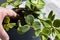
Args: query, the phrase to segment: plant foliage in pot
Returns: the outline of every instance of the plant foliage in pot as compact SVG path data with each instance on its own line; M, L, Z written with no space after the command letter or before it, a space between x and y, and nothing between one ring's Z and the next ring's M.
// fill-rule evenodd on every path
M7 0L7 2L5 2L5 3L1 4L1 6L6 8L6 6L12 6L13 7L12 10L14 10L19 16L16 17L15 19L13 19L9 17L5 17L4 21L3 21L3 26L4 26L4 28L7 32L9 34L10 37L10 40L60 40L60 19L55 19L55 14L53 13L53 11L50 12L47 18L45 17L45 13L42 12L41 9L44 7L45 4L43 0L27 0L24 8L19 7L19 5L21 5L22 2L22 0L16 0L14 1L14 0ZM31 37L33 38L36 38L36 39L31 39ZM16 35L17 37L13 36ZM24 37L26 37L25 39ZM39 39L37 37L39 37ZM19 35L17 36L17 35ZM27 35L29 35L27 36ZM20 36L18 37L18 36ZM30 36L32 36L30 37ZM15 32L14 32L15 31ZM16 35L17 34L17 35ZM52 37L53 37L53 38ZM20 39L19 39L20 38Z

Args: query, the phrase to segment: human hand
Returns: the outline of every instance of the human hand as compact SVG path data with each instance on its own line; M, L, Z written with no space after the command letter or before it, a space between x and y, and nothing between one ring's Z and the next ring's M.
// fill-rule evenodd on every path
M8 35L4 29L2 23L5 16L14 17L18 16L17 15L14 11L9 9L0 7L0 38L3 40L9 40L9 36Z

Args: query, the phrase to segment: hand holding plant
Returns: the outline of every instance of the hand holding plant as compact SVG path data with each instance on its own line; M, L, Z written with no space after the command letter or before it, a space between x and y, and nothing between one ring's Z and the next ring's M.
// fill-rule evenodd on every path
M47 18L45 16L45 12L44 14L41 10L44 6L45 4L43 0L27 0L26 3L25 8L19 8L20 3L21 5L22 0L15 0L17 1L9 0L10 1L7 0L7 2L2 4L1 6L4 7L6 7L6 5L11 5L15 8L11 9L14 10L18 15L19 13L19 19L17 16L18 20L17 18L18 21L13 23L13 21L11 24L10 19L11 18L7 17L3 20L5 21L4 24L4 28L6 31L10 31L8 30L15 27L13 26L18 27L16 29L18 33L20 33L22 35L27 32L32 28L35 32L34 36L36 37L40 37L41 40L52 40L52 38L48 36L50 36L54 37L54 39L53 40L60 40L60 19L55 19L55 15L52 10L51 12L50 12ZM7 24L5 23L7 22ZM7 21L7 20L8 20L9 21Z
M3 40L9 40L9 36L8 35L4 29L2 23L4 19L5 15L6 16L12 17L12 16L16 17L18 15L13 11L11 10L6 8L0 7L0 38ZM8 12L7 13L7 11L8 11Z

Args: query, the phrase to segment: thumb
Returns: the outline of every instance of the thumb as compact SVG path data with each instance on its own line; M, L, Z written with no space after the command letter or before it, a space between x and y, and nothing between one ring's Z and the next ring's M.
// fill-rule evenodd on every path
M8 35L4 29L2 25L0 25L0 38L3 40L9 40L9 36Z

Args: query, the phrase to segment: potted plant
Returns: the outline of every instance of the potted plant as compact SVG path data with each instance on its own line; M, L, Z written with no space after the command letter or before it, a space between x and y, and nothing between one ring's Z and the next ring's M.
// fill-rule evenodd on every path
M4 26L5 31L6 30L10 37L10 40L60 40L60 19L55 19L55 15L52 10L51 12L50 12L47 18L45 17L45 13L40 10L44 7L45 4L43 0L27 0L25 6L25 8L22 8L18 6L21 4L22 0L14 0L16 1L12 0L6 0L8 1L0 5L3 7L6 7L8 5L13 7L12 11L13 9L19 16L16 17L18 18L13 19L9 17L5 17L3 24ZM26 38L25 39L25 37L26 37ZM53 37L53 38L52 39L52 37Z

